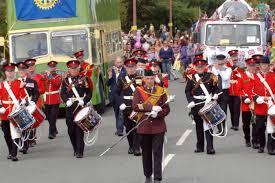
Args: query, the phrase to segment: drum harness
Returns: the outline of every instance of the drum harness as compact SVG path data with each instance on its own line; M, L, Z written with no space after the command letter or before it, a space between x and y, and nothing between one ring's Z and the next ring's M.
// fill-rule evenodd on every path
M210 95L203 82L201 82L201 77L197 74L194 75L196 80L203 92L205 96L201 96L197 97L198 98L203 100L204 98L205 100L205 101L198 103L195 105L203 104L203 102L206 106L207 104L206 102L207 98L212 98L212 96ZM210 134L215 137L223 138L226 137L228 131L227 126L226 124L225 126L225 130L222 124L221 127L221 132L217 133L214 130L214 126L210 124L207 125L214 131L209 130ZM222 92L218 94L219 95L223 94L222 93ZM196 97L195 95L194 98L197 98ZM206 121L203 122L206 123Z
M86 140L84 141L87 146L93 146L96 141L98 137L98 134L100 125L99 123L92 132L85 133L86 135ZM81 98L73 83L71 77L70 78L69 76L68 81L71 86L71 88L76 98L75 101L80 100L84 100L82 99L86 96L85 95L82 97ZM78 105L74 111L73 113L75 113L79 106L79 103ZM94 131L94 136L90 139L89 137L91 136Z
M274 105L275 99L275 97L270 87L263 76L259 73L257 73L257 77L258 76L260 80L263 84L267 90L271 97L270 98L268 102L264 102L269 106L267 107L272 107L270 106ZM272 126L270 117L268 117L267 122L267 131L268 129L268 128L272 128L273 133L272 131L271 136L275 141L275 136L274 138L273 134L275 130L275 126L273 124L273 128Z
M23 141L27 139L24 139L24 137L22 137L22 131L18 128L17 128L11 123L10 122L11 134L14 134L15 136L19 136L19 137L21 140L21 144L17 143L14 138L13 140L14 144L20 149L22 149L24 145ZM12 100L12 101L17 109L18 108L20 107L19 101L16 98L12 90L11 89L11 88L7 81L4 81L4 86Z

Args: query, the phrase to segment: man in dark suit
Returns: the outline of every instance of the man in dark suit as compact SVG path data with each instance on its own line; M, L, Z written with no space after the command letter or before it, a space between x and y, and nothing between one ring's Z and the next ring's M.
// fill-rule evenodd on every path
M27 104L35 105L39 97L39 92L38 85L36 81L32 79L27 77L28 73L27 68L28 70L28 65L23 62L21 62L17 64L18 70L19 80L23 81L26 91L28 95L28 99L26 100L25 100ZM19 151L26 155L29 147L29 140L28 140L24 142L24 145L23 148ZM24 131L23 134L28 133Z
M110 88L109 93L109 97L110 103L113 107L115 113L116 123L116 132L115 134L119 136L123 136L123 131L124 131L122 119L121 120L120 114L119 103L120 105L119 99L120 101L120 96L116 95L115 92L114 92L117 86L117 82L119 79L120 78L126 75L126 70L123 66L123 63L121 57L117 57L115 60L114 65L112 68L110 68L108 72L109 78L107 82L107 84Z

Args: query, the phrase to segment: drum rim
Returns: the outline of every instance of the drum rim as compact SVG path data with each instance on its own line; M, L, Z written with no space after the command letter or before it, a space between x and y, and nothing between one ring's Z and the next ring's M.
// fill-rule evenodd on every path
M89 114L90 114L91 110L91 106L84 106L83 108L78 111L74 117L74 122L79 123L85 119L86 119L87 115ZM87 108L89 109L88 113L85 117L84 115L83 118L79 120L76 120L76 118L80 112L84 109Z

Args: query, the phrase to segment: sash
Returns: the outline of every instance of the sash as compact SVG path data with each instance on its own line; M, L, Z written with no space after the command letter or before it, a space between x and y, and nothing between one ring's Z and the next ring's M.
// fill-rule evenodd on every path
M125 76L125 78L128 85L129 83L131 88L133 92L135 92L135 88L133 84L131 82L133 81L131 80L130 79L128 76ZM131 83L132 84L130 84L130 83Z
M257 73L257 75L262 83L263 83L265 87L268 91L270 95L271 96L273 101L275 102L275 98L273 93L270 87L266 81L265 78L264 79L260 73Z
M4 86L12 100L14 104L17 108L20 107L19 101L17 100L12 90L11 89L10 85L6 82L8 81L4 81Z
M81 98L79 94L74 85L72 85L72 80L69 76L68 80L70 85L71 83L72 87L73 88L71 88L73 92L77 99L81 99Z
M149 103L154 106L157 104L161 97L162 96L165 94L167 94L167 92L164 88L157 86L156 87L156 92L154 94L146 92L145 90L140 87L137 87L137 89L141 95L142 99L143 99L144 103ZM128 117L132 120L136 122L140 122L140 121L143 117L143 116L147 114L148 113L142 112L138 112L132 111L131 115Z
M201 83L199 83L199 84L202 90L206 97L211 97L203 82L201 82L200 81L201 78L200 78L198 74L196 74L194 75L197 82L199 82Z

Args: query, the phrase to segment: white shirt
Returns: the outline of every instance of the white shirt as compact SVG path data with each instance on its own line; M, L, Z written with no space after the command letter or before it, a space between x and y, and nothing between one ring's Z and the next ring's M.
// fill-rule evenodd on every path
M212 69L212 73L218 76L219 75L222 79L222 89L229 89L230 87L230 82L232 71L232 69L227 67L223 67L225 68L223 70L219 70L214 67Z

